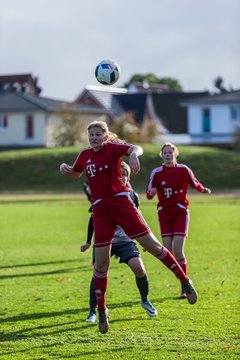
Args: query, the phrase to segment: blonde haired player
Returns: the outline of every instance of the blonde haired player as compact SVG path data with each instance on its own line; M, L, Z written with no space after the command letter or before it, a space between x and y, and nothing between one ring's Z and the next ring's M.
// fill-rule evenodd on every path
M111 141L112 136L106 123L101 121L94 121L88 127L88 137L90 146L80 152L72 166L62 163L59 170L62 174L74 179L80 178L84 171L87 177L91 193L91 198L93 213L95 236L94 240L95 252L94 279L95 291L97 298L99 317L99 322L98 326L101 333L106 333L109 327L108 316L106 305L106 293L107 287L111 245L117 226L121 226L126 234L131 238L135 239L140 243L142 247L160 261L172 271L182 283L186 292L189 303L194 304L197 300L197 293L191 281L186 275L172 254L159 242L151 231L140 212L134 205L129 196L130 188L122 183L121 178L121 161L123 156L128 156L131 170L134 175L140 171L140 165L138 157L143 154L143 150L140 146L124 143Z
M149 316L153 317L157 316L157 311L148 298L149 286L148 278L145 267L135 241L127 236L122 228L118 226L115 232L111 250L111 256L115 256L119 259L119 263L125 263L134 273L136 282L141 298L141 305ZM90 307L89 313L86 321L93 323L96 321L96 311L97 301L94 286L94 278L93 276L90 285L90 299L89 303ZM121 176L123 184L128 184L131 188L130 179L131 171L129 165L123 161L121 163ZM80 247L81 251L84 252L90 247L93 233L94 232L92 215L89 220L88 229L87 242ZM139 206L139 196L135 191L131 190L130 193L130 198L138 209ZM89 189L85 186L85 193L89 199L91 196ZM93 257L92 262L94 265L95 259L94 248L93 250Z
M185 274L188 275L188 265L184 250L185 239L187 238L190 218L188 206L189 202L186 196L187 195L188 185L197 191L203 193L211 193L211 190L203 186L197 179L190 168L183 164L177 164L177 158L179 152L176 146L170 143L165 143L160 150L160 155L163 160L163 164L160 166L152 170L146 193L147 198L152 199L157 193L158 201L157 207L158 211L158 216L163 244L175 257ZM186 298L187 296L186 291L182 285L181 294L181 298Z

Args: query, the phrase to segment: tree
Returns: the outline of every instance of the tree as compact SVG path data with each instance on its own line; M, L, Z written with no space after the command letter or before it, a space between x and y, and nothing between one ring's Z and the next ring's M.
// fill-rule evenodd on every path
M175 79L170 77L166 77L160 78L156 76L156 75L152 73L149 73L144 75L142 74L134 74L127 83L124 84L124 86L128 88L131 82L139 82L143 84L146 83L150 85L152 84L167 85L170 91L178 92L182 92L183 90L182 86L181 85L178 80Z
M120 139L124 139L126 141L130 143L134 143L139 141L139 138L140 130L136 124L136 123L132 114L130 113L125 113L121 116L117 117L116 116L110 126L110 131L117 134L118 135Z
M218 76L214 81L214 85L217 90L221 93L225 93L228 92L228 91L224 85L224 81L222 77L220 76Z
M70 146L77 146L82 143L86 143L87 142L86 133L86 125L79 119L77 115L69 113L67 114L62 113L61 115L62 119L59 123L54 126L53 137L54 142L55 146L61 146L65 147Z
M115 117L113 121L110 126L110 131L117 134L120 138L130 143L140 143L138 142L147 143L152 142L158 134L157 126L155 122L150 119L146 119L142 125L143 126L138 126L135 121L134 116L130 111L129 113L125 113L118 117Z

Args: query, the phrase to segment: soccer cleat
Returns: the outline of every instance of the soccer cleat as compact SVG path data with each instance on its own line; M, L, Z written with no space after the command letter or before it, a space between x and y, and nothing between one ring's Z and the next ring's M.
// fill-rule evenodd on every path
M187 295L185 290L183 286L183 284L181 284L181 293L180 298L183 299L187 298Z
M96 322L96 313L94 311L90 311L88 316L85 321L87 322L94 323Z
M194 287L193 284L193 282L189 279L187 279L182 285L183 290L186 294L187 299L190 304L192 304L196 303L198 296L197 292Z
M109 326L108 317L108 309L106 308L104 309L100 309L98 310L99 314L99 321L98 325L99 331L103 334L107 333L108 331Z
M141 306L145 309L147 313L150 317L154 317L157 316L158 313L156 308L153 306L151 302L147 300L148 301L141 302Z

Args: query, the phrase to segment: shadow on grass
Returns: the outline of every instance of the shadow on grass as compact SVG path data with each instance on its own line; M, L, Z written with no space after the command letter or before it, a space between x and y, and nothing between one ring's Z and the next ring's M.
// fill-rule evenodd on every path
M43 265L60 264L74 262L79 262L79 259L71 259L67 260L60 260L45 262L32 263L26 264L20 264L10 265L0 266L0 269L8 269L12 268L27 267L38 266Z
M117 347L113 349L113 348L96 351L96 349L89 351L84 352L84 351L79 352L78 350L77 354L70 355L72 354L66 354L68 355L61 354L60 358L62 359L64 358L68 359L72 358L75 359L79 359L85 356L95 354L96 356L101 354L103 353L107 355L108 353L112 354L114 351L115 353L124 351L125 352L128 350L133 350L135 346L125 346L123 347ZM66 346L60 342L56 342L56 343L40 346L31 346L31 348L20 350L5 352L0 354L0 359L2 356L9 355L26 354L35 350L42 349L47 349L56 347L60 348L62 346ZM41 354L44 356L48 356L50 354L45 353ZM86 345L86 341L81 341L79 342L84 342ZM87 345L88 350L89 349L89 345ZM69 345L71 345L70 342Z
M26 314L23 313L16 316L3 318L0 318L0 323L13 322L23 321L30 320L36 320L44 318L58 317L59 316L74 315L89 311L89 308L78 308L76 309L69 309L61 311L47 312L38 313ZM138 301L132 301L130 302L126 302L110 304L107 305L108 309L116 309L126 307L126 308L130 308L134 306L139 306L140 302ZM164 297L166 298L158 299L151 299L154 304L158 304L161 303L174 300L182 301L184 300L177 297ZM118 320L121 321L121 319Z
M41 276L48 275L52 275L68 273L73 272L78 272L79 270L84 271L89 271L89 266L81 266L77 267L55 270L46 272L28 273L22 274L6 275L2 275L0 276L0 280L10 279L14 278L27 277Z
M15 322L29 320L35 320L45 318L49 318L53 317L69 315L78 314L82 311L87 311L88 309L89 308L85 308L83 309L72 309L61 311L49 312L35 313L29 314L25 314L23 313L16 316L11 317L7 318L2 318L0 319L0 323L11 322Z

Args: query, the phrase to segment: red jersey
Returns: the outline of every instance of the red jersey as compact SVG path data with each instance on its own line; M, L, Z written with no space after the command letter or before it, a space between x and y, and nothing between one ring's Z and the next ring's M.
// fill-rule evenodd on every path
M128 149L132 146L129 144L108 142L104 144L102 149L96 152L91 148L87 148L80 152L73 166L73 170L82 174L85 171L88 181L89 187L91 191L91 200L93 204L97 199L102 199L113 196L120 192L131 191L122 181L121 170L121 157L127 155Z
M200 192L203 190L203 186L197 179L190 168L183 164L179 164L175 163L172 167L168 167L164 165L156 168L152 171L146 193L147 198L150 199L152 198L149 192L153 188L157 189L158 202L158 206L162 207L169 206L176 204L180 204L187 207L189 203L188 199L186 197L188 186L189 185L197 191Z

